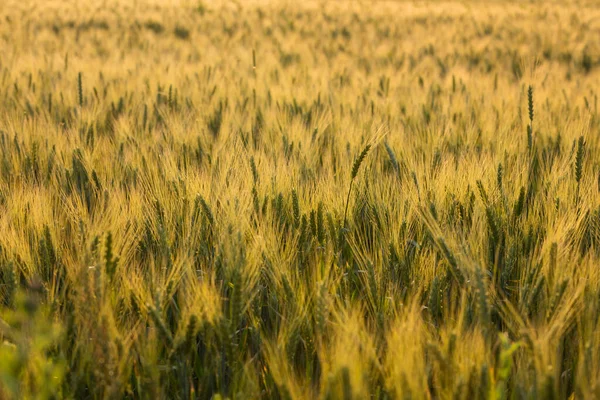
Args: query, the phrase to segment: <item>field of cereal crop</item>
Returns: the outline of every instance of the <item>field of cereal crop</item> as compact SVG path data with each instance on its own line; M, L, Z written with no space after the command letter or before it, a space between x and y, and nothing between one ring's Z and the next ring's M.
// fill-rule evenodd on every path
M3 0L0 5L0 399L539 399L600 398L600 5L591 1L320 1L65 0Z

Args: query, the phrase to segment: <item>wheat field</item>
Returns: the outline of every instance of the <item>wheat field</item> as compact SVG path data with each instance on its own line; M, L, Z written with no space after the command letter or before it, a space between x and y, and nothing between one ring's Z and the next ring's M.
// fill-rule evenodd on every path
M600 399L600 46L600 9L595 2L429 1L255 1L251 2L152 0L4 0L0 6L0 399Z

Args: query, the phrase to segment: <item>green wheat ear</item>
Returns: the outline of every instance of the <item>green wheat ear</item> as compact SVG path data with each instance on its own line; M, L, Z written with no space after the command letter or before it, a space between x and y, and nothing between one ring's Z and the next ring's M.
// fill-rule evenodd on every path
M79 72L78 77L78 96L79 106L82 107L83 107L83 95L82 78L82 74L83 73Z
M515 203L513 210L513 219L515 219L519 217L523 211L525 199L525 191L524 187L521 187L519 195L517 200Z
M142 123L142 129L144 133L146 130L148 115L148 108L146 104L144 104L143 118Z
M497 182L498 188L501 192L502 191L503 183L503 174L504 176L503 167L501 163L498 165L497 172Z
M296 190L292 190L292 204L294 220L294 223L297 229L300 225L300 214L299 201L298 196Z
M347 214L350 197L353 184L356 177L358 173L359 169L370 149L372 145L368 144L365 147L359 155L354 161L351 176L351 180L348 192L347 198L344 215L344 227L346 226L347 218Z
M352 171L351 179L354 180L356 177L358 173L360 167L371 147L371 146L372 145L368 144L359 155L354 162L353 166Z
M200 194L199 197L200 204L209 223L211 227L212 226L214 225L214 216L208 204L205 200Z
M253 155L250 159L250 165L255 186L258 184L259 180L259 176L255 161Z
M112 233L108 232L105 243L105 252L104 256L105 260L105 268L108 276L112 279L116 270L117 261L113 253L113 240Z
M490 333L491 323L491 313L489 300L487 290L482 271L478 267L475 271L475 293L477 300L477 308L479 319L483 326L482 327L486 336Z
M534 115L533 96L533 89L531 85L529 85L528 90L528 110L529 114L530 124L532 127Z
M577 146L577 150L575 164L575 174L576 182L579 184L582 178L583 160L585 152L585 144L583 136L580 136L578 142Z
M389 157L392 164L397 174L399 173L399 164L397 160L396 156L392 149L386 141L384 144Z
M527 143L528 149L531 153L533 146L533 120L534 116L533 95L533 89L531 85L528 88L528 110L530 123L527 127Z

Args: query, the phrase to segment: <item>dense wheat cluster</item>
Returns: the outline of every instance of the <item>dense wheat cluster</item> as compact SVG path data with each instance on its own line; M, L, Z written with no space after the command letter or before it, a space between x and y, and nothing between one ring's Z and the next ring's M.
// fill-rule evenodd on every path
M0 9L0 398L180 399L203 398L361 399L600 398L600 55L600 10L584 3L434 2L199 3L161 0L61 1L7 0Z

